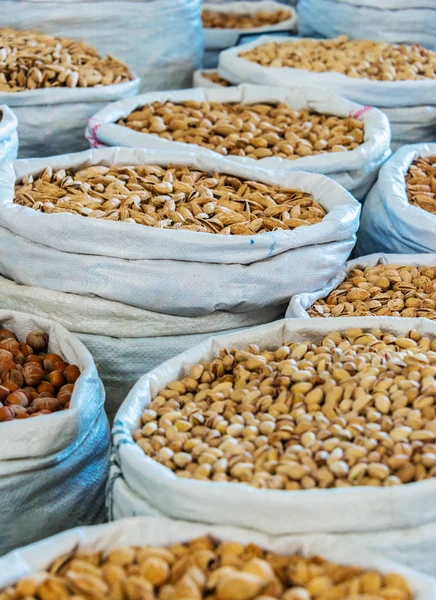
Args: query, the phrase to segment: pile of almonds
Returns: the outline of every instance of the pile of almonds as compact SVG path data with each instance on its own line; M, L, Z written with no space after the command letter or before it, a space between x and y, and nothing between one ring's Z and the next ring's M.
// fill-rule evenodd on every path
M59 410L68 409L75 383L81 374L79 368L64 361L62 357L56 354L48 352L49 337L45 332L38 330L33 331L28 334L25 342L19 342L16 335L8 329L0 329L0 422L10 421L14 419L24 419L49 414Z
M412 163L406 176L406 188L408 199L411 204L435 215L436 215L436 156L426 158L420 157Z
M20 31L7 28L0 28L0 92L17 92L42 88L62 87L83 88L115 84L129 81L134 78L126 65L117 59L110 56L104 58L93 48L80 41L53 37L30 31Z
M365 40L349 40L347 36L341 36L335 39L321 40L304 39L297 41L273 42L257 46L240 54L242 58L266 67L288 67L316 72L337 72L350 77L384 81L419 80L436 79L436 52L430 51L417 44L411 45L401 45Z
M75 172L48 168L38 176L26 176L16 184L14 202L41 212L52 214L66 212L87 217L135 223L153 227L179 229L209 233L247 235L283 229L287 230L318 223L325 217L326 211L310 194L302 191L245 180L233 176L216 173L212 174L183 167L137 166L91 166Z
M202 74L203 77L214 83L222 86L227 87L232 85L230 82L225 79L221 77L217 71L203 71Z
M269 104L248 104L187 101L176 103L168 101L163 103L157 102L136 109L125 118L119 119L118 124L143 133L156 135L167 140L195 144L225 155L244 156L254 159L259 159L273 156L293 160L303 157L330 152L343 152L353 150L364 142L364 125L358 119L324 115L306 110L298 111L283 103Z
M382 574L377 571L354 566L339 564L318 556L305 557L299 554L282 555L266 551L253 543L245 545L232 541L217 541L208 537L203 537L165 547L146 547L126 546L111 549L107 553L75 551L56 560L48 569L26 577L0 593L0 600L54 600L95 598L121 600L355 600L413 600L413 594L405 578L397 573Z
M232 29L236 28L241 29L248 29L268 26L269 25L275 25L284 21L290 18L290 12L283 9L272 12L259 11L254 14L237 14L227 13L205 9L202 12L202 22L204 28Z
M418 267L392 264L380 265L352 269L342 283L325 298L317 301L311 306L308 312L311 317L327 317L382 316L405 317L423 317L436 320L436 267L424 266Z
M140 426L132 435L145 454L183 478L242 483L258 488L293 490L361 486L394 486L436 477L436 341L412 331L403 338L378 330L364 331L353 327L341 333L333 331L320 342L290 342L275 350L261 350L254 343L245 350L222 350L217 358L193 366L183 379L168 383L143 411Z

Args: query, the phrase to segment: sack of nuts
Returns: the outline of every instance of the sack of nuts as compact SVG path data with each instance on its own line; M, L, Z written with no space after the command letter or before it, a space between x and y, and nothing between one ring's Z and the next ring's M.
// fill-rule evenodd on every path
M216 69L202 69L194 72L193 76L193 80L192 87L197 88L203 88L228 87L232 85L231 83L224 79L220 77Z
M436 105L430 106L423 106L383 109L384 114L388 117L391 128L391 148L394 152L402 146L417 143L430 143L436 141Z
M88 118L100 107L108 103L137 93L139 84L125 64L111 56L103 57L93 48L81 41L54 37L31 31L19 31L7 28L0 28L0 52L6 65L2 70L0 81L0 102L12 107L18 120L21 156L45 156L86 149L86 143L81 132ZM25 10L20 2L20 14Z
M31 543L74 526L101 522L105 518L104 493L107 477L110 438L107 419L104 413L104 390L91 355L81 342L58 323L41 317L14 311L0 310L0 519L2 526L0 541L0 555L20 546Z
M18 148L17 119L13 112L5 105L0 105L0 163L4 161L14 160L17 156Z
M436 53L417 45L398 45L361 39L352 41L346 36L326 40L292 37L270 37L266 35L242 46L228 49L220 53L219 75L234 84L248 82L263 85L279 85L289 87L313 85L322 86L330 92L340 94L355 102L380 108L392 108L434 105L436 90Z
M324 288L313 293L294 296L290 302L286 317L291 318L345 317L382 316L436 319L436 256L432 254L372 254L347 262L341 272Z
M401 600L433 600L435 583L433 578L335 536L310 536L273 540L266 536L232 527L220 527L163 519L135 518L98 526L77 528L8 554L0 559L0 596L4 600L63 598L108 598L180 600L184 599L251 600L308 600L312 598L340 599L361 597L379 600L390 598Z
M436 8L433 0L416 0L412 3L408 0L385 0L381 3L377 0L300 0L298 7L299 20L298 25L299 34L305 37L314 37L333 38L339 35L345 34L353 38L361 37L393 43L421 44L428 48L435 49L436 27Z
M309 533L338 532L376 547L380 545L392 557L403 557L407 563L433 573L436 567L436 511L434 500L436 485L436 324L426 319L369 318L297 320L289 319L214 338L171 359L139 380L117 413L112 433L113 453L108 498L110 518L146 514L152 510L170 518L246 527L274 536Z
M21 30L35 30L48 35L84 40L103 54L114 56L125 62L141 81L142 91L184 88L190 85L193 71L201 66L203 50L201 15L201 0L124 0L108 4L99 0L59 0L49 6L40 0L2 0L2 25Z
M329 95L321 90L275 88L262 86L242 85L237 87L214 89L196 89L145 94L110 104L90 119L86 134L95 147L122 146L190 152L207 157L212 152L227 157L230 161L250 167L258 166L277 171L291 171L300 170L324 174L341 184L359 200L363 199L376 179L379 168L390 155L390 130L387 118L377 109L368 110L343 98Z
M356 257L378 252L408 254L415 253L436 253L436 144L419 144L401 147L380 170L378 179L368 195L364 205L356 252Z
M110 423L131 388L142 375L167 360L213 335L267 323L283 316L287 306L269 307L246 313L233 313L217 311L205 316L195 317L181 317L149 311L96 297L84 297L76 294L59 292L39 287L21 285L0 276L0 304L3 308L25 312L55 320L77 336L86 346L96 362L106 393L105 409Z
M313 291L325 285L342 267L353 247L359 219L360 205L346 190L322 175L300 172L282 173L236 164L222 157L124 148L111 148L43 159L19 160L0 168L0 270L4 276L21 284L84 295L94 295L158 313L192 317L207 315L219 310L235 313L244 313L288 303L291 296L302 291Z
M267 0L243 1L238 0L224 3L208 2L203 2L202 13L203 33L205 50L203 60L203 66L207 68L217 66L220 51L236 45L241 35L246 34L260 34L264 32L294 31L296 27L297 16L294 9L273 0Z

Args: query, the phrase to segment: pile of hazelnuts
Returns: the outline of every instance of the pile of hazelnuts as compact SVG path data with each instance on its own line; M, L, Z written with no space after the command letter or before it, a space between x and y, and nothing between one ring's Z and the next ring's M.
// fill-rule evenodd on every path
M25 342L20 342L12 331L7 329L0 329L0 422L30 418L48 414L69 408L75 383L80 376L80 371L78 366L70 364L57 354L48 352L49 335L41 330L32 331L28 334Z

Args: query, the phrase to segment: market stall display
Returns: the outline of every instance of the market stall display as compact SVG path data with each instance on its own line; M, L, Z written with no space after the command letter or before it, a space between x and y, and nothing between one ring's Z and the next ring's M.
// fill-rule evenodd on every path
M281 171L303 170L327 175L342 185L359 200L363 199L376 178L378 170L390 154L390 129L386 117L376 109L369 110L359 105L320 90L279 88L262 86L242 85L236 88L196 89L142 95L109 105L90 119L86 135L94 146L122 146L152 148L173 151L196 152L197 156L206 157L212 152L224 155L233 163L254 167L257 162L261 167Z
M95 49L80 41L49 36L32 31L20 31L2 27L0 31L0 44L5 62L0 83L0 101L12 107L18 120L21 156L42 156L86 148L80 131L86 121L100 105L137 93L140 81L134 78L128 67L121 61L110 56L103 58Z
M358 241L355 252L357 256L381 252L410 254L415 253L436 253L436 219L435 180L436 144L419 144L402 147L393 156L380 170L378 179L368 195L362 215Z
M417 143L435 140L435 110L434 101L436 85L435 76L436 53L417 45L398 45L362 39L350 40L345 36L327 40L295 38L281 38L265 36L240 48L231 48L220 55L219 76L235 84L249 82L263 85L316 86L328 87L329 92L338 93L354 101L365 105L374 106L385 112L392 124L392 146L394 150L404 143Z
M22 30L33 30L52 36L84 40L103 54L114 56L125 62L141 81L142 91L186 87L190 84L193 71L201 66L202 50L201 0L124 0L117 2L103 3L99 0L60 0L56 3L37 0L2 0L3 18L2 25Z
M433 498L435 482L434 445L435 408L431 390L436 388L432 365L435 359L435 325L429 320L369 318L325 320L287 320L212 339L168 361L139 380L119 410L113 426L113 450L108 506L112 518L142 514L242 526L273 535L334 531L358 540L363 536L368 547L382 546L387 555L405 558L409 563L429 572L434 571L434 558L424 555L434 546L435 518Z
M212 527L183 522L174 523L166 520L141 518L90 528L79 528L48 539L39 545L23 548L0 559L0 586L7 586L2 595L8 600L17 600L30 594L38 600L60 596L65 598L81 596L174 599L185 598L231 600L277 599L292 600L314 597L340 598L353 597L357 589L374 599L397 598L404 600L429 600L433 598L434 582L432 578L333 536L310 536L306 539L285 538L279 541L255 533L233 528Z
M71 527L102 522L105 518L104 493L107 476L110 439L108 423L104 411L104 391L91 355L76 337L54 321L16 311L0 310L1 405L0 412L0 463L2 476L0 483L0 519L2 530L0 541L0 554Z
M296 318L385 316L396 317L436 319L436 302L433 297L436 292L436 257L432 254L373 254L348 261L343 270L324 288L310 294L300 294L292 298L286 316Z
M217 66L220 51L238 44L242 35L261 34L265 32L290 32L295 31L297 18L295 10L273 0L237 1L224 3L204 2L202 10L203 31L205 50L203 60L203 66L207 68Z
M223 157L207 157L185 153L113 148L44 159L21 160L0 169L0 237L2 274L17 283L87 296L94 295L158 313L190 317L207 315L219 310L239 314L282 305L299 291L320 289L341 268L354 245L360 210L358 202L336 183L323 176L310 173L263 171L229 162ZM56 201L45 202L47 192ZM5 250L14 243L14 254ZM61 234L68 227L69 236ZM180 214L175 203L181 203Z

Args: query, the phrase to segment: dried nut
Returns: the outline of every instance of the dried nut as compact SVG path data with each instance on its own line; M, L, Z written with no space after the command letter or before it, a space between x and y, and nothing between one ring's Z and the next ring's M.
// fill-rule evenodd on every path
M319 342L288 342L276 350L261 350L254 343L244 351L223 349L216 358L191 367L189 376L168 383L151 402L142 415L143 428L135 431L134 440L144 452L180 477L204 480L238 482L261 488L292 490L358 486L391 486L436 477L436 341L413 331L401 338L380 330L365 331L351 327L342 333L332 332ZM187 395L187 381L201 381L200 385ZM392 269L389 277L397 279Z
M278 230L290 230L300 227L320 223L327 214L325 209L307 192L240 179L229 175L203 172L185 167L161 167L153 165L110 167L96 165L77 171L45 171L37 176L26 176L16 185L14 203L46 213L58 213L67 212L89 218L99 218L116 221L128 221L151 227L179 229L217 234L240 235L251 235ZM62 358L48 353L43 362L43 368L48 372L61 370ZM0 349L0 371L11 367L1 365L10 365L12 354ZM69 383L78 374L72 367L65 375Z
M1 60L3 64L2 73L0 80L0 92L17 92L39 88L64 87L90 87L128 82L134 78L126 65L120 61L110 56L102 58L95 49L80 41L54 37L30 31L20 31L9 28L0 28L0 38Z
M436 53L426 49L418 44L408 45L402 45L366 40L349 40L347 36L342 35L335 39L322 40L304 39L296 41L274 42L259 45L247 51L242 51L239 56L244 59L261 65L265 67L288 67L316 72L337 72L355 78L362 78L385 81L423 80L436 78Z
M30 332L27 337L27 343L20 343L13 332L4 328L0 333L0 364L0 422L39 416L49 414L62 409L68 409L76 381L80 375L80 371L78 367L63 361L61 356L53 353L46 354L49 338L45 332L38 330ZM72 382L65 384L66 378Z
M406 175L406 190L410 204L436 215L436 156L429 157L420 157L412 163ZM436 308L436 303L435 298L432 299L425 308ZM423 283L425 287L425 281Z
M32 348L33 352L38 353L46 352L48 344L48 340L49 338L48 334L40 330L36 330L27 335L26 341L27 345Z
M253 104L183 101L178 103L167 101L165 102L153 102L147 105L137 107L132 113L118 120L116 124L147 134L152 134L170 140L203 146L226 155L247 156L255 160L271 156L276 156L289 160L295 160L301 157L333 152L353 150L364 142L364 124L358 119L328 115L306 110L298 111L283 103ZM297 220L301 217L298 211L289 212L288 221ZM270 216L275 217L281 213L271 207ZM344 135L337 136L338 129L342 131ZM156 118L160 125L156 129ZM163 194L167 193L166 189L161 189Z
M317 300L307 311L312 318L342 316L366 316L377 315L411 317L423 317L436 320L436 266L405 266L394 264L378 264L378 265L361 268L357 265L349 271L345 280L325 298ZM386 414L390 410L389 399L384 395L379 395L375 403L377 409ZM414 346L414 340L406 340L406 345Z
M216 84L224 87L228 87L231 86L231 83L223 78L215 71L202 71L202 76L212 82Z
M285 9L281 9L273 11L262 10L253 14L235 13L205 9L202 12L202 20L204 28L213 28L226 29L230 28L247 29L270 26L268 25L275 25L288 19L292 16L289 11Z
M101 553L87 554L76 550L55 560L48 569L26 577L0 594L0 600L30 599L35 600L80 600L84 598L99 600L109 598L115 600L219 600L295 600L359 598L371 600L413 600L413 595L406 579L397 573L382 574L359 567L334 563L319 556L281 555L266 551L252 543L245 546L233 541L221 542L215 539L203 537L167 547L126 547L112 549L106 554Z

